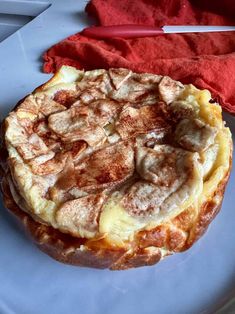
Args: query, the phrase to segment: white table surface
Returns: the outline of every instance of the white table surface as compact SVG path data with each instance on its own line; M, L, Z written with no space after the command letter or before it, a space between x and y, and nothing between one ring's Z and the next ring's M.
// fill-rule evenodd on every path
M193 248L186 252L169 257L155 266L121 271L100 270L63 265L55 261L37 249L19 227L1 203L0 214L0 314L7 314L75 314L103 314L108 313L121 314L182 314L211 313L233 293L235 288L235 174L234 169L226 191L222 210L211 225L205 236L195 244ZM52 6L16 33L0 43L0 113L2 117L22 98L36 87L45 81L51 76L42 73L40 56L48 47L69 35L74 33L88 25L88 20L83 12L86 1L80 0L51 0ZM234 135L235 133L235 119L225 115Z

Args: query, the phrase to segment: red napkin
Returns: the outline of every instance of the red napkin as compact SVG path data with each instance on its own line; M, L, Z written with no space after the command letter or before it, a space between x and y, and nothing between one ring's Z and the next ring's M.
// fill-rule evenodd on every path
M235 115L235 32L223 33L185 34L171 34L154 37L131 39L116 38L105 40L90 39L79 34L73 35L52 47L44 55L44 69L46 73L54 72L64 64L86 69L117 67L126 67L138 72L149 72L169 76L184 83L192 83L198 87L208 89L212 92L212 96L222 104L223 108ZM229 0L200 1L179 0L91 0L86 7L87 13L96 19L100 25L130 24L142 24L159 26L177 24L231 25L235 25L235 0Z

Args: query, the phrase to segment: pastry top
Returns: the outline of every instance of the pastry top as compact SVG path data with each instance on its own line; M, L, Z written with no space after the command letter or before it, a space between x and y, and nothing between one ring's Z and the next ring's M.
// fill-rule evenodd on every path
M97 70L84 72L65 65L49 82L41 86L23 100L8 116L5 121L5 142L9 157L7 162L10 170L8 180L12 196L20 208L28 213L36 220L77 237L93 238L97 239L104 237L118 245L123 245L134 237L135 233L141 230L150 230L158 225L163 224L191 206L199 206L211 191L215 189L229 167L230 150L227 144L231 141L231 134L222 121L220 105L210 102L211 94L207 90L201 91L190 85L184 85L168 77L144 73L138 74L126 69Z

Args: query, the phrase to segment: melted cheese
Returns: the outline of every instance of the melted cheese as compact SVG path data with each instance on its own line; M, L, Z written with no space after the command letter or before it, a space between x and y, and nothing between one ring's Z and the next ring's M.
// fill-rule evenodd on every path
M130 216L120 204L121 199L121 195L114 194L110 199L105 205L101 214L99 222L99 229L100 233L106 235L106 239L117 246L123 246L127 240L132 240L135 231L139 230L145 226L145 223L140 222L136 219Z

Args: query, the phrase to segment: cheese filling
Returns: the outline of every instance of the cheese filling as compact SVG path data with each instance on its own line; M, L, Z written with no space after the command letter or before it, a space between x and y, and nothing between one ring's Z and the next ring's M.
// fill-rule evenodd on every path
M5 120L6 129L5 140L9 156L8 160L12 195L16 202L35 219L78 237L95 238L103 235L107 240L120 247L132 239L138 231L152 228L173 218L190 206L198 207L208 197L213 194L229 167L231 133L223 124L220 105L208 102L211 97L209 91L201 91L190 85L184 85L167 77L145 73L138 74L126 69L97 70L85 72L69 67L62 67L60 71L47 83L25 99Z

